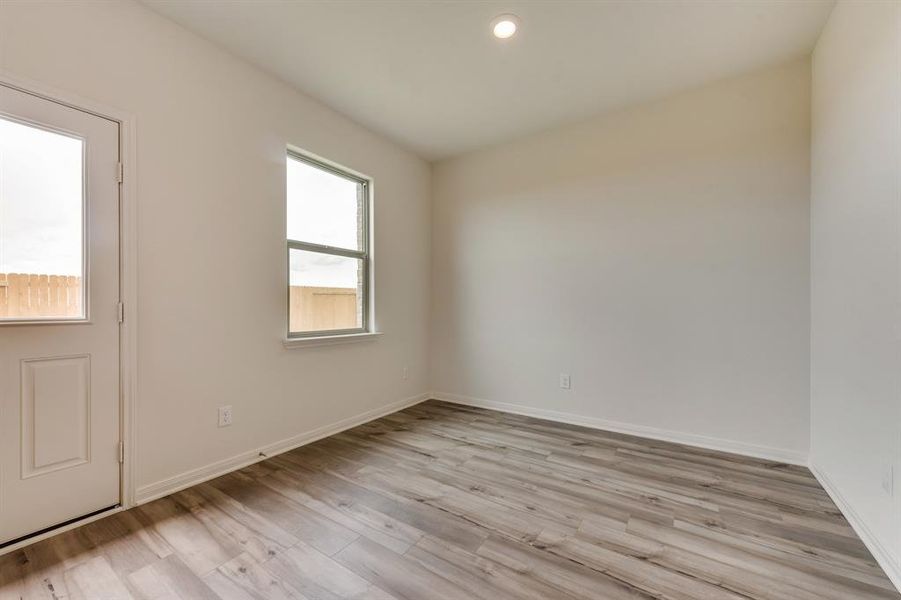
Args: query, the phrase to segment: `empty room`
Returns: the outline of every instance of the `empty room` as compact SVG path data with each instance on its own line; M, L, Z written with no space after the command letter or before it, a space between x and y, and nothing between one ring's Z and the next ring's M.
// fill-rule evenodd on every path
M901 600L901 0L0 0L0 600Z

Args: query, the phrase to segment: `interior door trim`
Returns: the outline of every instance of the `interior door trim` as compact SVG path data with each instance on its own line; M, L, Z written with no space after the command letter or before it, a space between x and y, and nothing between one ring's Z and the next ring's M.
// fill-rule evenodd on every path
M119 505L55 527L49 531L33 534L23 541L0 548L1 554L121 510L135 506L136 456L137 359L137 329L138 307L137 280L137 194L135 160L136 152L136 119L131 113L81 97L74 93L21 77L0 69L0 85L49 101L115 122L119 127L119 158L122 176L119 188L119 296L124 308L119 330L120 440L123 444L122 461L120 465L120 482Z

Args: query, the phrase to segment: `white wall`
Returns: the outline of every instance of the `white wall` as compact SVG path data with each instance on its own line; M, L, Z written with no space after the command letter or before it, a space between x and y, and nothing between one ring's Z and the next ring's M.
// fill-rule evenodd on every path
M809 63L804 60L718 83L680 95L437 164L433 173L433 388L446 396L508 403L508 408L562 412L651 434L673 432L681 439L803 462L807 455L809 422ZM572 373L572 391L558 389L558 373Z
M901 586L901 489L896 485L895 499L881 488L884 475L894 465L896 479L901 477L901 260L901 69L901 4L894 2L842 2L833 11L813 54L812 169L812 434L811 463L824 481L846 505L842 506L896 582Z
M427 391L430 165L139 5L128 2L5 2L0 3L0 70L132 113L137 123L139 334L137 487L141 491L180 474ZM289 350L282 347L286 305L284 224L285 148L290 143L372 176L375 182L376 303L382 338L360 344ZM228 429L216 428L216 406L234 406L235 424ZM402 380L403 365L409 366L409 380Z

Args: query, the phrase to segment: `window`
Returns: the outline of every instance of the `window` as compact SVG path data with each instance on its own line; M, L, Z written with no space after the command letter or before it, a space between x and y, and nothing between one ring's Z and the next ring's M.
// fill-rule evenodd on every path
M288 338L361 333L369 331L370 267L369 234L369 181L338 168L289 151L287 159L287 244L289 279L288 302Z
M84 250L84 141L79 138L0 117L0 321L75 320L85 319Z

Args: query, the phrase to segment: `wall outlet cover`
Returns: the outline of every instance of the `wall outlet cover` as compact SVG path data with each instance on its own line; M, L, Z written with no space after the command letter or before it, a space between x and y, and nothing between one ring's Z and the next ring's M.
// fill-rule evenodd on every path
M231 425L233 417L232 410L232 405L225 406L219 407L218 412L218 427L226 427Z

